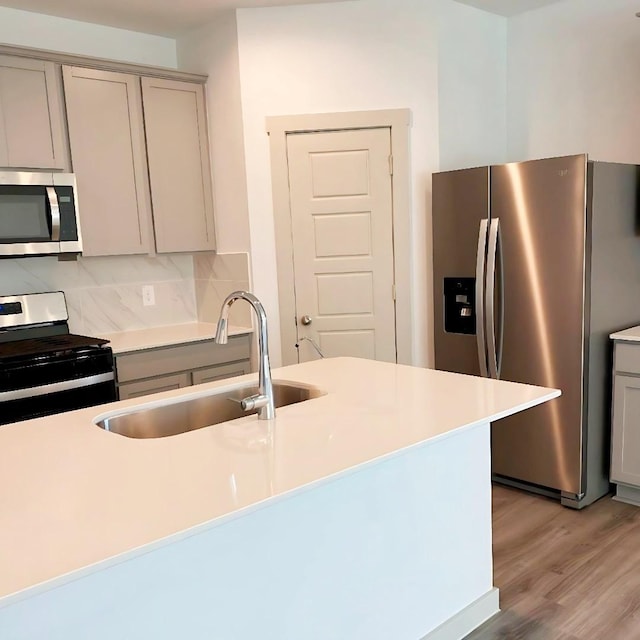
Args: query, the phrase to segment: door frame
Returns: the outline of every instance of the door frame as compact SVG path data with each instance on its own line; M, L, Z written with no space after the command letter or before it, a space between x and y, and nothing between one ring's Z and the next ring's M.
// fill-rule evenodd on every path
M295 115L271 116L266 118L266 131L269 136L278 282L282 359L284 365L297 364L296 333L296 324L286 319L296 318L292 237L292 220L289 193L289 178L287 156L287 134L315 132L325 132L374 128L389 128L391 133L392 175L392 213L394 258L396 358L399 364L412 364L413 360L411 277L411 253L409 128L411 124L411 109L383 110Z

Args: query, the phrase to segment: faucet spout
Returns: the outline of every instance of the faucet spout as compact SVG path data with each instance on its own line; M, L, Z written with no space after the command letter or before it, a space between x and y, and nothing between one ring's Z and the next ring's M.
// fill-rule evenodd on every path
M244 300L248 302L256 313L258 323L259 345L259 386L258 395L243 400L242 405L245 410L251 410L257 407L259 419L269 420L275 418L275 407L268 349L267 317L264 307L258 298L250 292L242 291L235 291L228 295L222 305L216 331L215 342L219 344L226 344L228 340L228 317L229 309L236 300Z

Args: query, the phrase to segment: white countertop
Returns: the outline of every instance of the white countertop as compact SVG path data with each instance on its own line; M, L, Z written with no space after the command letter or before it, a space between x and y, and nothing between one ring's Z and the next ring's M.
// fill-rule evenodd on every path
M636 326L625 330L610 334L610 338L614 340L634 342L640 342L640 326Z
M216 332L216 323L195 322L185 324L162 326L138 330L116 332L99 336L100 337L109 340L113 353L120 354L128 352L212 339ZM235 326L229 326L229 336L247 334L254 332L251 328Z
M255 378L255 374L159 394L145 400L135 399L0 427L0 606L135 555L238 516L260 506L417 445L448 436L458 430L497 419L559 396L559 391L437 371L349 358L337 357L274 370L274 380L296 381L325 390L328 395L278 409L274 421L258 421L256 415L166 438L138 440L103 431L91 423L97 418L119 408L156 406L172 399L202 396L217 388L227 388Z

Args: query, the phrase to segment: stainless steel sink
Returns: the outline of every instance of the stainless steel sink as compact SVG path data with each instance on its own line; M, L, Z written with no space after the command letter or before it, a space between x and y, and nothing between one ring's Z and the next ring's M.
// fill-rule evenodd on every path
M176 402L148 409L133 410L127 413L116 414L95 423L101 428L131 438L158 438L174 435L243 417L258 411L244 411L240 404L241 399L259 392L256 385L246 385L189 400ZM285 406L325 395L324 391L291 383L273 382L274 396L276 408Z

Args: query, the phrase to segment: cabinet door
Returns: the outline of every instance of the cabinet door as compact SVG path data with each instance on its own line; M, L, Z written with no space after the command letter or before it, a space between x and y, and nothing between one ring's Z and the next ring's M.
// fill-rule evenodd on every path
M64 67L63 71L72 161L77 180L79 208L85 256L137 254L148 253L151 247L151 214L147 174L140 84L138 76L74 67Z
M250 335L231 336L226 345L216 344L213 340L175 345L121 354L116 355L116 367L119 380L123 382L149 378L159 375L210 367L233 362L250 359Z
M612 460L611 481L640 486L640 378L628 376L615 375L614 380L613 407Z
M142 78L142 86L150 182L151 188L156 245L157 252L185 252L215 249L215 244L211 179L203 86L193 83L147 78Z
M239 362L202 369L196 370L191 373L192 381L194 385L240 376L250 373L250 364L248 360Z
M157 377L144 380L121 384L118 386L119 394L119 399L122 400L158 393L190 386L191 381L188 373L177 374Z
M59 69L54 63L17 57L0 56L0 166L14 168L45 169L67 169L68 160L63 133L63 114L61 84Z

